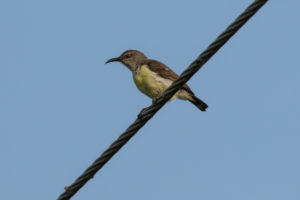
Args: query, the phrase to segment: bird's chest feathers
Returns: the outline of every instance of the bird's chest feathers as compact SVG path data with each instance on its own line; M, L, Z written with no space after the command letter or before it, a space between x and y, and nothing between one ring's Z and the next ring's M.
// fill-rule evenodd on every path
M139 90L151 98L157 97L160 93L161 93L170 85L171 81L166 80L160 77L154 72L149 69L146 65L142 65L142 66L138 68L134 75L134 81Z

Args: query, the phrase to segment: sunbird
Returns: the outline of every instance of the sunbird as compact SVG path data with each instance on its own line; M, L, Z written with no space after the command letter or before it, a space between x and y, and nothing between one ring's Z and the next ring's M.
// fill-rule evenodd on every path
M160 62L155 60L149 59L141 52L137 50L127 50L118 57L110 59L105 64L112 62L119 62L126 66L132 73L134 81L138 89L143 93L149 97L154 101L178 78L178 75L174 72L166 65ZM197 97L195 95L186 83L182 88L178 90L174 96L170 99L176 99L187 100L193 104L202 111L205 111L208 106L206 103Z

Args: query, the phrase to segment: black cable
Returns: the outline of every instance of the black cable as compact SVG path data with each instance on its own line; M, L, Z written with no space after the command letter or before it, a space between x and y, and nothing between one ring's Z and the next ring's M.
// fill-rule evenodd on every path
M143 127L146 122L153 117L158 110L191 78L223 45L261 8L268 0L256 0L214 41L179 77L178 79L174 81L172 85L156 100L154 104L143 110L139 116L115 142L113 142L107 150L103 152L101 156L89 167L85 170L83 174L76 179L74 183L69 186L65 186L65 192L59 196L58 200L65 200L69 199L81 188L85 185L87 181L91 179L113 156L115 154L137 133L139 129Z

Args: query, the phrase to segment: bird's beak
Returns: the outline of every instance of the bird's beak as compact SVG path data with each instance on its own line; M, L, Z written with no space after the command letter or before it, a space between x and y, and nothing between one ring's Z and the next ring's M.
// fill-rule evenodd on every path
M106 64L112 62L121 61L121 58L119 57L115 57L117 58L108 59L110 60L106 61L105 65Z

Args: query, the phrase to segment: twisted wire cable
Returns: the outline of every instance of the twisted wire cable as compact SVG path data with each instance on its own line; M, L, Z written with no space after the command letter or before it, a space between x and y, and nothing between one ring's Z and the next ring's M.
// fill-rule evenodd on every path
M91 179L113 156L115 154L137 133L139 129L143 127L146 122L153 117L160 108L182 87L203 65L225 44L246 22L268 1L266 0L256 0L221 34L218 37L214 42L210 44L206 50L194 61L190 65L172 84L153 104L142 111L137 119L129 126L125 132L121 134L117 140L111 144L107 150L103 152L101 156L94 161L91 166L86 169L75 181L75 182L70 185L65 187L65 191L59 196L58 200L65 200L69 199Z

